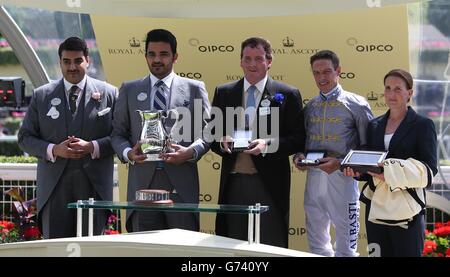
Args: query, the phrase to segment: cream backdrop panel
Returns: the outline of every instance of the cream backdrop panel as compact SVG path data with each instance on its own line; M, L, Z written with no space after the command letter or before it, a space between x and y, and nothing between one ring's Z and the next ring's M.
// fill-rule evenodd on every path
M123 81L140 78L149 73L144 54L145 35L150 30L156 28L164 28L173 32L177 37L179 58L174 68L177 74L191 78L203 80L206 84L211 101L216 85L240 79L243 75L240 65L240 43L245 39L252 36L261 36L270 40L273 48L274 59L270 74L274 79L291 84L299 88L305 103L318 93L310 70L309 57L320 49L331 49L340 56L342 68L341 83L346 90L353 91L367 98L375 114L380 116L385 110L383 95L382 78L387 71L395 67L409 69L407 11L405 6L386 8L376 8L359 12L311 15L294 17L267 17L240 19L164 19L125 17L91 16L106 75L110 83L120 86ZM303 196L305 175L292 168L291 209L289 234L290 238L290 248L308 252L303 205ZM200 203L217 203L221 159L210 151L199 162L201 185ZM201 214L201 231L213 234L215 214ZM361 224L359 250L362 255L366 255L366 240L364 224ZM120 182L121 196L125 196L126 184L126 169L124 165L120 172ZM364 205L361 205L361 215L364 215Z

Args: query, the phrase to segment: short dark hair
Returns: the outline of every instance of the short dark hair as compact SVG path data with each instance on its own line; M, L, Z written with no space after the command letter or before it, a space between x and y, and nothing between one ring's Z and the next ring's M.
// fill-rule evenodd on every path
M84 56L88 58L89 52L89 50L85 41L82 39L78 37L70 37L65 40L65 41L61 43L58 50L58 54L61 60L62 51L63 52L64 50L69 51L82 51Z
M337 55L337 54L330 50L322 50L318 52L310 57L310 65L312 66L315 61L318 60L322 59L329 60L331 61L335 70L339 67L340 63L339 59Z
M259 45L262 46L266 54L265 55L266 59L271 60L272 60L272 50L271 45L269 41L263 38L259 37L252 37L243 41L241 45L241 60L243 56L243 52L244 48L248 46L252 48L257 48Z
M177 53L177 42L176 38L170 31L163 29L156 29L149 31L147 34L145 48L145 53L147 53L148 47L149 42L164 42L169 43L172 51L173 56Z
M410 73L402 69L393 69L386 74L383 80L383 84L385 84L387 78L391 76L397 77L402 79L405 83L408 90L409 90L413 88L413 79Z

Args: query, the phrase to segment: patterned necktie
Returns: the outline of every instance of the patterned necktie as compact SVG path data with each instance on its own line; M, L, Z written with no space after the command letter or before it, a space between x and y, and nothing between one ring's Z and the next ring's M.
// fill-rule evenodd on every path
M248 95L247 96L246 110L245 123L246 129L248 129L252 121L255 114L255 95L254 95L256 88L256 86L252 85L247 90Z
M166 110L167 106L166 103L165 90L165 86L163 81L159 80L155 85L157 88L157 89L154 96L154 108L157 110Z
M72 116L75 113L76 109L76 102L78 97L77 90L78 92L78 87L75 85L71 87L69 95L69 105Z

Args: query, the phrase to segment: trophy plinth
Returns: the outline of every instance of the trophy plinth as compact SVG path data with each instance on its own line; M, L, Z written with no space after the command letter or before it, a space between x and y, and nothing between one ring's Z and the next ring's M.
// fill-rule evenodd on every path
M153 189L144 189L140 190L136 190L136 198L133 202L137 204L152 205L171 205L174 203L173 202L170 198L170 192L165 190Z

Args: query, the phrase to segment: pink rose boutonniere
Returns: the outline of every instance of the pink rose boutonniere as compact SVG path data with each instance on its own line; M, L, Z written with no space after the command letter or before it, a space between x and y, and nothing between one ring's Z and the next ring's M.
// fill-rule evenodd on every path
M92 99L97 101L100 102L101 102L101 98L102 94L101 93L96 91L97 92L93 92L91 96Z

